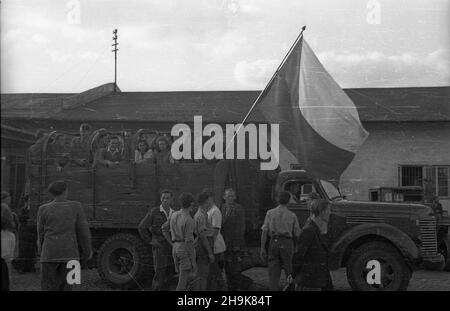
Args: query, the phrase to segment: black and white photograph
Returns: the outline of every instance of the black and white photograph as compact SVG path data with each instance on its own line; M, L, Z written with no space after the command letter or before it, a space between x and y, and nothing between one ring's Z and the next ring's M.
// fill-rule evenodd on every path
M1 0L0 5L1 181L1 219L2 291L79 291L173 292L168 296L151 293L149 297L168 299L168 307L224 308L245 307L256 309L281 308L286 292L415 291L450 291L450 4L449 0L165 0ZM315 294L295 293L298 300Z

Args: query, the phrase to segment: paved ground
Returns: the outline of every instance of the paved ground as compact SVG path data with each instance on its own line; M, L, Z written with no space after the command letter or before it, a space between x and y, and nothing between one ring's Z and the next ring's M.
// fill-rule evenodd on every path
M413 275L408 290L415 291L450 291L450 272L432 271L416 271ZM39 277L39 273L33 273L19 274L13 271L11 278L11 290L26 291L36 291L40 290ZM79 290L102 291L113 290L107 286L102 281L95 270L82 270L82 283L78 289ZM267 290L267 272L265 268L253 268L244 273L253 279L256 284L255 289L263 290ZM346 279L345 268L332 273L333 282L337 290L346 291L351 290ZM143 290L150 290L151 281L146 284L141 284Z

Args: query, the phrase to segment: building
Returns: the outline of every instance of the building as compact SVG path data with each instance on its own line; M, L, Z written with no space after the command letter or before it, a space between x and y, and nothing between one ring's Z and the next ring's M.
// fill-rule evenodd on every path
M58 130L76 133L81 122L87 122L96 128L105 128L111 130L129 130L134 131L143 128L165 131L169 131L174 123L183 123L192 124L194 115L202 115L204 123L239 123L258 95L259 91L208 91L186 92L128 92L114 91L114 84L106 84L78 94L1 94L2 158L2 188L8 189L17 197L22 191L25 149L34 141L33 135L37 129ZM369 200L369 188L384 186L423 186L425 182L431 183L433 193L440 197L445 209L450 210L450 187L449 183L450 165L450 87L419 87L407 88L344 89L356 105L363 125L370 135L355 158L342 177L340 187L349 199ZM264 123L262 115L257 111L250 117L249 122Z

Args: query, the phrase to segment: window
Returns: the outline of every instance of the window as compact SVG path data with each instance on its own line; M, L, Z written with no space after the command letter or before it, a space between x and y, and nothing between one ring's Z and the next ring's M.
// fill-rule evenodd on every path
M401 186L422 186L423 181L423 177L422 173L423 171L423 167L421 166L402 166L401 171Z
M418 166L402 165L399 170L400 176L399 175L400 186L420 186L424 188L425 195L444 197L448 197L450 192L450 185L449 181L450 175L450 166Z
M290 203L295 203L299 202L304 201L308 198L312 192L316 192L315 188L312 184L308 182L294 181L289 181L284 184L284 190L289 192L291 194L291 198Z

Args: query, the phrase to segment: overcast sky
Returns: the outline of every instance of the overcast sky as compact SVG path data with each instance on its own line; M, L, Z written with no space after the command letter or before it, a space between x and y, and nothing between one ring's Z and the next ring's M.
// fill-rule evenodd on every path
M305 38L329 72L343 88L356 87L436 86L450 85L450 1L446 0L229 0L129 0L125 1L87 0L1 0L1 93L50 92L80 92L107 82L113 82L114 55L111 50L113 28L118 28L119 41L118 64L118 83L122 91L239 90L257 90L263 88L297 36L302 25L307 25Z

